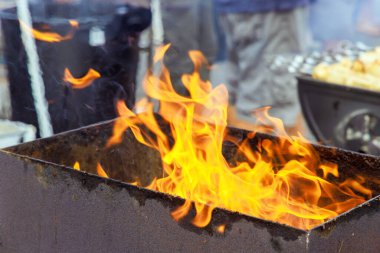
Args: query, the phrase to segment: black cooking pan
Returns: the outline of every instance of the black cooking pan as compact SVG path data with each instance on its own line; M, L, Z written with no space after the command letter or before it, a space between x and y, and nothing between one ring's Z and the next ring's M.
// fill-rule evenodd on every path
M299 97L303 113L309 127L317 139L325 144L365 153L380 155L380 92L336 84L329 83L313 79L309 76L298 76L298 89Z

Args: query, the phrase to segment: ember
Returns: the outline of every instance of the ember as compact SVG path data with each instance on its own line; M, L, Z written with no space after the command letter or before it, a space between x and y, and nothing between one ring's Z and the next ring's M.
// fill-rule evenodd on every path
M372 197L372 192L364 186L365 181L364 177L350 178L345 180L339 179L339 170L336 164L322 161L312 146L301 135L288 137L280 120L268 115L269 108L264 108L255 112L259 123L272 126L272 132L283 137L278 141L263 140L255 147L250 146L250 139L254 138L255 133L251 133L246 140L242 141L227 133L227 121L228 93L223 84L213 89L210 82L201 79L199 70L205 60L200 52L192 51L188 53L194 64L194 73L183 75L182 82L189 92L189 98L176 93L171 83L169 71L163 66L162 75L160 79L149 72L144 83L147 96L160 102L159 114L170 124L171 136L167 136L160 127L153 112L153 103L145 99L137 104L137 110L143 113L136 114L129 110L122 101L118 103L118 110L121 117L115 121L113 137L108 141L108 146L120 143L124 133L129 127L139 142L157 150L162 157L163 177L154 179L146 188L181 197L188 200L183 205L172 213L174 219L179 220L186 216L194 204L196 213L193 224L199 227L207 226L211 219L213 209L218 207L285 224L302 229L310 229L364 202ZM233 162L227 162L222 153L222 148L225 141L233 142L238 148L238 152ZM161 63L165 53L168 49L169 45L159 49L154 60ZM175 139L172 144L170 138Z

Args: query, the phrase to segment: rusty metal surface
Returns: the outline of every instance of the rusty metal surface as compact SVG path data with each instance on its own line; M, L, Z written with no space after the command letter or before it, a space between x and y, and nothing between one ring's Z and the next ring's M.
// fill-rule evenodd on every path
M346 213L327 223L310 231L310 234L308 240L308 252L362 252L375 253L380 252L380 241L377 239L380 235L380 197L378 196L359 207L351 211Z
M196 228L190 224L192 213L179 224L171 218L170 212L183 203L181 199L150 191L120 182L129 181L139 177L147 182L161 172L159 156L156 152L137 143L133 137L127 133L124 143L111 149L102 148L112 131L112 121L14 147L0 153L0 252L208 252L379 252L380 242L377 238L380 234L380 205L377 197L362 206L310 231L303 231L275 223L219 209L214 210L212 222L204 229ZM380 163L378 158L321 146L315 146L322 159L338 163L344 176L363 174L380 179ZM70 166L78 159L87 172L93 173L96 162L101 161L111 177L120 181L102 179L94 175L76 171L56 164ZM252 145L265 138L277 140L271 136L258 134L252 141ZM231 159L234 155L233 147L226 145L224 154ZM231 128L234 135L243 139L247 132ZM222 224L227 224L225 234L219 234L215 228ZM380 192L379 185L369 185L377 196Z
M152 181L154 177L159 177L162 173L160 156L157 152L137 142L131 133L126 134L124 140L121 144L109 149L104 148L108 139L112 135L113 122L108 122L57 135L53 137L39 140L10 148L6 149L10 152L61 165L68 166L72 166L77 160L81 166L81 170L91 173L96 174L96 166L99 161L107 171L107 173L111 178L126 182L134 182L137 178L141 179L143 184L148 184Z
M0 152L1 169L0 188L0 252L14 253L31 252L220 252L274 252L285 249L295 252L306 251L306 232L265 221L216 209L212 224L204 229L196 229L187 222L178 223L171 218L169 211L183 203L180 199L170 197L111 180L107 180L59 166L34 161ZM225 234L221 235L214 231L215 226L225 223L228 223Z

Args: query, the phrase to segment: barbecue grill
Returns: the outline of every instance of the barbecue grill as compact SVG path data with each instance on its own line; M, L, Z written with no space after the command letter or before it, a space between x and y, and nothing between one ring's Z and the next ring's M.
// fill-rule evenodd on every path
M380 242L376 239L380 233L380 185L368 183L367 187L371 189L376 197L361 205L319 226L307 231L221 209L214 209L210 224L203 228L194 227L190 222L195 213L194 209L183 219L176 223L170 216L170 211L183 204L184 199L152 191L126 183L139 179L143 185L149 183L156 176L160 177L162 173L160 156L157 152L139 143L130 131L126 132L122 143L107 149L103 148L112 133L114 121L110 121L13 147L0 152L1 169L0 190L1 205L0 220L0 252L7 252L377 252L380 247ZM360 175L380 180L380 160L375 157L322 146L314 146L322 159L338 164L343 178ZM278 138L263 134L257 134L251 141L252 147L263 140L278 141ZM223 152L227 160L234 157L236 147L226 141ZM96 165L99 161L103 165L110 179L103 178L96 176ZM236 129L229 129L230 133L238 139L246 139L247 131ZM71 168L76 161L80 162L82 171L76 171ZM221 225L227 225L224 234L219 233L216 228Z
M323 82L307 76L298 76L298 85L299 97L302 108L303 114L311 130L318 140L324 143L351 150L376 155L380 155L380 94L379 92L353 87Z

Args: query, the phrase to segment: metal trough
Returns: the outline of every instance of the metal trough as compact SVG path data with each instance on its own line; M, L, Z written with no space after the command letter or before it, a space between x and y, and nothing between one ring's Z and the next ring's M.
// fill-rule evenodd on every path
M103 148L112 131L113 122L104 123L13 147L0 152L0 252L14 253L31 252L281 252L379 252L380 244L378 238L380 234L380 185L369 185L377 197L360 206L322 225L307 231L221 209L214 209L211 223L206 228L195 228L190 222L192 214L178 223L171 218L170 211L181 205L185 201L179 198L137 187L123 182L130 182L139 177L143 184L147 184L156 176L162 175L160 157L156 152L138 143L131 133L127 132L123 143L110 149ZM373 157L321 146L316 146L321 158L338 163L343 176L361 174L380 179L380 159ZM96 162L101 162L111 179L106 179L95 176ZM232 157L235 151L233 146L226 144L224 152L226 157ZM263 139L277 139L270 136L259 134L252 140L252 144ZM231 129L234 135L243 138L248 133L242 130ZM71 169L75 161L79 161L84 172ZM222 234L218 233L216 227L226 223L226 231Z

